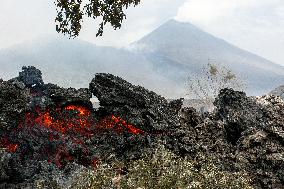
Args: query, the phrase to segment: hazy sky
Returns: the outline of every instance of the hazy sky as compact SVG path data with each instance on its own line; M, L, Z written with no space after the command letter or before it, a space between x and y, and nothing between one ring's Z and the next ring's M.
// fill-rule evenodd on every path
M99 45L124 46L139 39L169 19L174 18L180 21L186 22L190 22L204 30L216 36L224 39L242 48L250 51L280 64L284 65L284 0L142 0L142 2L138 7L127 10L127 20L124 22L121 30L114 31L108 27L103 37L99 38L95 38L97 27L96 22L90 19L85 20L83 28L79 38ZM52 0L1 0L0 13L0 48L5 48L19 43L49 35L60 35L55 32L55 26L54 19L56 14L55 7Z

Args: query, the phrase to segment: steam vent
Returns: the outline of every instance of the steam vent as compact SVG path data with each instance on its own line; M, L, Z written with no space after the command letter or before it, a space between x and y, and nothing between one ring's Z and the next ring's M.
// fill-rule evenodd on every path
M203 163L208 159L212 159L219 170L234 173L240 171L246 171L251 179L253 188L284 188L284 102L280 98L272 96L254 97L247 97L245 93L227 89L223 89L215 100L215 111L208 113L200 113L189 107L182 108L182 99L169 102L163 97L140 86L135 86L119 77L104 73L97 73L88 88L75 89L71 88L63 88L53 84L44 84L41 71L33 67L23 67L18 77L6 81L0 80L0 188L36 188L39 182L45 182L46 188L51 188L54 183L63 188L68 188L77 175L87 170L94 170L103 162L109 162L113 159L128 161L141 158L146 154L154 153L155 146L162 145L180 157L184 157ZM94 94L100 102L100 107L95 110L90 100Z

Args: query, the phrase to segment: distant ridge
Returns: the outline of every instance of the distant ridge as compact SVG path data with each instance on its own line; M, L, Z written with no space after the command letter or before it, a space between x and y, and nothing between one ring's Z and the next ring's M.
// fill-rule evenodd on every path
M160 61L169 67L181 67L179 74L184 75L184 78L191 74L197 73L204 66L209 63L211 63L224 66L245 77L248 81L248 92L251 94L258 94L270 92L272 85L276 87L276 86L284 83L284 67L274 63L259 56L239 48L223 40L203 31L190 23L182 23L174 20L170 20L140 40L133 44L132 43L133 48L145 54L149 60L154 62L160 66L162 65L156 62ZM160 70L164 73L168 70Z
M67 87L73 86L77 87L87 87L96 72L105 72L115 74L137 85L141 85L160 94L169 98L183 97L186 92L185 83L189 76L200 73L201 68L206 64L211 63L221 65L231 69L235 72L246 78L248 82L248 95L259 95L267 93L278 86L284 84L284 67L241 49L225 41L203 31L189 23L181 23L174 20L170 20L155 30L138 41L125 48L118 48L97 46L90 43L79 40L59 39L60 38L49 37L9 48L0 51L0 77L5 79L16 76L22 65L32 65L37 67L45 73L44 80L58 84Z

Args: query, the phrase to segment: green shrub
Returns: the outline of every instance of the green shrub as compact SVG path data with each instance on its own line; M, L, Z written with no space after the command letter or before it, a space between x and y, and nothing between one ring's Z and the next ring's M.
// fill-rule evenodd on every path
M140 160L131 161L126 165L120 162L115 162L112 164L103 164L94 171L84 172L73 185L72 188L89 189L119 188L140 189L171 189L169 188L178 189L219 189L251 189L249 176L243 172L234 173L219 171L215 165L210 160L208 164L203 165L198 170L196 167L197 162L195 162L186 158L182 158L177 156L163 147L158 147L153 155L149 155ZM129 172L127 175L121 176L116 172L122 166L127 166Z

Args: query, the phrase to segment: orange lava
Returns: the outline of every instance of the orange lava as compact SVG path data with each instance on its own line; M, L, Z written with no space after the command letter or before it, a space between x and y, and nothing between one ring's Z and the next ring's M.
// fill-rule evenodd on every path
M60 108L56 110L56 114L57 114L56 118L53 117L51 111L45 111L45 112L38 110L36 115L31 113L27 113L26 116L25 125L30 126L42 126L49 129L59 132L63 134L71 133L71 132L86 136L92 136L96 133L90 129L95 127L97 132L105 129L112 130L120 134L126 131L132 134L136 135L141 134L146 134L142 129L137 128L133 125L128 123L120 117L115 115L109 116L105 118L96 124L92 120L91 115L91 111L87 107L76 105L70 105L65 107L61 110ZM71 116L65 115L63 111L71 113ZM55 138L51 137L51 141Z
M70 105L66 107L65 106L65 110L71 110L78 111L80 115L89 116L91 113L89 109L85 107L76 105Z
M1 140L0 145L0 146L6 150L7 152L14 153L16 152L19 146L20 145L12 143L7 139L5 138Z
M39 110L37 110L37 115L35 115L31 113L27 113L26 116L25 125L30 126L35 126L35 125L44 127L64 134L66 133L73 132L78 133L82 135L87 135L91 134L90 131L89 131L92 125L91 112L89 109L83 106L75 105L69 105L63 109L63 111L60 110L62 109L57 109L56 112L56 118L53 117L51 111L46 110L48 111L43 112ZM70 113L70 115L65 115L66 113Z
M145 132L140 129L139 129L132 125L127 123L127 122L120 117L118 116L113 115L110 117L108 117L102 120L100 124L98 124L98 127L101 128L114 130L117 133L124 133L122 132L126 131L135 135L141 134L145 134Z
M29 128L44 128L44 131L49 132L42 136L49 138L47 144L40 144L43 149L42 159L48 159L48 162L56 164L58 167L62 167L71 161L76 161L76 158L72 156L73 154L67 149L67 143L73 145L80 145L82 150L82 157L88 157L90 150L85 143L87 138L95 137L105 131L112 131L117 134L129 133L134 135L145 134L145 132L131 124L128 123L119 116L112 115L107 117L96 123L94 121L91 110L84 106L76 105L69 105L63 108L59 107L54 110L48 109L44 111L35 107L35 111L26 113L25 119L13 132L19 133L25 131L30 131ZM4 148L9 152L14 152L25 153L24 146L17 140L17 145L12 137L5 139L0 139L0 147ZM90 160L81 160L84 164L92 166L96 168L100 162L97 158ZM32 141L34 136L38 137L35 133L31 132L30 136ZM57 147L49 148L49 142L56 146Z

